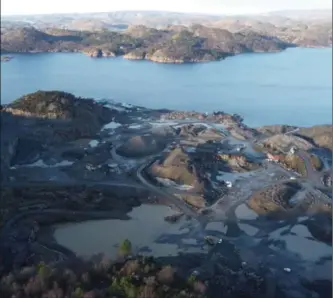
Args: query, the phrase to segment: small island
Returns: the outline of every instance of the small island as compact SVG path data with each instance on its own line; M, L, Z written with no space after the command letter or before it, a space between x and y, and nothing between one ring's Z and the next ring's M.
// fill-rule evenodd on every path
M302 31L295 36L291 36L291 32L284 34L277 30L273 32L257 32L251 29L243 31L230 31L220 28L214 28L199 24L194 24L188 27L169 27L165 29L157 29L144 26L131 26L122 32L116 32L108 30L98 31L89 31L69 30L60 28L44 29L29 27L5 28L1 37L1 52L6 53L33 53L60 52L79 52L93 58L123 57L130 60L147 60L158 63L171 63L176 64L218 61L234 55L245 53L279 52L291 47L306 46L322 47L331 45L329 32L324 31L322 39L311 42L312 38L308 38L309 42L302 43L298 41Z

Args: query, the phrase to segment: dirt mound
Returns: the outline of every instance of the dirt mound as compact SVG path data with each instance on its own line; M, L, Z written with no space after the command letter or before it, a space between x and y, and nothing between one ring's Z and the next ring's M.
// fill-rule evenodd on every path
M293 208L289 201L300 189L300 186L296 183L286 183L284 184L278 184L257 192L253 194L250 198L248 202L249 207L253 209L257 213L263 215L270 215L274 216L274 215L282 213Z
M298 127L286 125L270 125L268 126L263 126L256 129L257 131L266 135L271 136L277 134L283 134L296 129Z
M319 126L315 126L308 128L301 128L299 132L297 134L301 136L302 137L306 138L310 141L311 141L316 145L320 147L328 148L328 149L332 150L333 146L333 140L332 125L321 125Z
M156 162L151 166L150 171L153 176L172 180L178 184L185 185L190 185L201 188L197 173L195 168L191 166L191 164L189 156L179 148L176 148L169 153L165 158L165 159L159 162Z
M289 151L292 146L295 146L300 149L306 151L311 149L314 147L311 143L300 137L292 135L277 134L263 141L263 145L281 152L285 152Z
M158 153L164 149L166 145L162 138L159 138L151 136L135 136L131 138L127 141L127 142L117 149L117 153L120 155L127 157L142 157Z

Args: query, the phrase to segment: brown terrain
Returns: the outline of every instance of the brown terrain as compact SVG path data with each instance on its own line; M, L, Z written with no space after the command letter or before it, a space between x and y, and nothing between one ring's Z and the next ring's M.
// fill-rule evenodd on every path
M328 128L302 128L293 135L282 135L294 127L273 127L255 130L247 127L240 116L219 112L211 114L175 111L128 108L123 113L92 100L79 98L64 92L39 92L25 96L1 109L1 176L0 221L2 225L0 232L0 290L4 297L82 297L86 298L119 297L174 297L180 293L182 297L261 297L268 297L272 289L277 291L281 284L267 287L263 285L264 279L252 271L232 244L226 239L206 249L205 234L211 232L206 228L211 219L219 219L222 213L229 214L237 204L246 204L261 217L247 222L254 226L262 224L269 229L295 222L298 215L302 216L313 238L331 245L331 205L328 198L321 198L313 189L311 179L303 177L291 182L292 174L277 164L255 163L241 150L235 153L232 143L221 142L231 130L245 139L249 147L254 139L267 136L276 150L282 150L295 143L317 149L319 143L327 147L330 136ZM54 223L74 222L109 218L126 220L131 209L142 204L154 204L162 202L177 209L176 216L164 218L177 226L177 219L184 220L190 231L170 235L176 244L196 239L198 249L205 249L205 254L183 254L179 257L143 258L132 256L131 245L127 239L119 247L122 258L115 263L86 263L76 258L73 252L58 244L50 233ZM196 125L186 124L177 129L172 125L167 128L143 126L142 130L130 129L128 125L137 124L140 116L152 123L162 119L195 119ZM297 264L276 254L278 262L276 273L281 280L289 280L302 272ZM256 174L234 181L232 188L216 177L222 170L232 175L257 169ZM30 167L36 160L49 161L43 157L50 157L57 162L65 158L75 162L70 166L62 168L44 166ZM258 259L271 262L270 253L276 253L260 241L258 246L249 245ZM299 168L304 164L297 155L281 155L281 162L291 168ZM204 127L199 121L208 121L225 124L227 132ZM103 126L111 121L124 124L113 132L103 131ZM162 181L155 178L169 179L179 186L161 187ZM227 233L216 237L244 237L228 228ZM320 173L319 161L311 155L311 163ZM283 261L293 269L287 277ZM208 217L197 209L211 209ZM155 241L170 243L164 236ZM184 185L191 185L192 189L180 188ZM97 142L97 146L89 145L91 140ZM20 269L7 274L15 266ZM267 268L277 266L270 262ZM55 261L55 265L42 262ZM234 222L229 225L237 227L238 223ZM131 161L126 161L126 156L131 157ZM37 176L40 180L29 179ZM280 252L287 256L287 251Z
M315 213L322 214L328 214L332 211L332 207L330 204L326 204L319 201L318 202L314 201L310 194L307 199L297 204L291 202L292 197L296 195L302 188L299 184L292 182L288 182L283 184L277 184L257 192L252 195L247 203L250 208L254 210L258 214L267 216L273 218L284 218L290 216L295 216L295 214L302 214L306 213L311 214Z
M135 158L147 156L158 153L164 149L166 145L162 138L155 137L150 135L146 136L136 136L132 137L120 147L118 148L117 153L123 156Z
M82 52L92 57L107 57L123 55L129 59L147 59L155 62L170 63L203 62L218 60L235 54L247 52L263 52L280 51L292 45L274 37L253 32L239 33L232 33L224 29L210 28L200 25L196 25L179 31L174 31L169 29L161 30L152 29L141 26L137 28L132 28L122 33L110 31L93 32L89 31L77 31L53 28L42 31L32 27L2 29L1 35L1 53L30 52Z
M183 152L180 148L176 148L167 154L163 161L156 162L151 166L150 171L153 176L163 178L169 179L179 184L191 185L197 188L201 188L200 183L197 176L196 170L190 166L190 159L187 154Z

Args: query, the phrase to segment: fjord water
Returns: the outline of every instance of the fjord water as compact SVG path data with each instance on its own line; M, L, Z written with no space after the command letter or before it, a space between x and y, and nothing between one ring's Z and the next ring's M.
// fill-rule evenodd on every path
M278 53L245 54L228 58L224 61L198 64L172 65L157 64L147 61L129 61L121 58L99 59L92 59L81 54L61 53L13 55L14 59L6 63L1 63L1 100L3 104L8 103L24 94L41 90L61 90L73 93L78 96L100 99L111 99L152 108L165 108L208 112L220 110L230 113L237 113L243 116L247 125L258 126L272 124L286 124L302 126L331 123L332 115L332 49L316 49L294 48Z

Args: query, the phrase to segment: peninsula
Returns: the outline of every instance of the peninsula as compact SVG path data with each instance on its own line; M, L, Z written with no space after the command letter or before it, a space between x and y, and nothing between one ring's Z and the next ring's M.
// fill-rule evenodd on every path
M326 295L331 289L332 202L331 193L331 179L332 125L327 125L305 128L285 125L252 128L245 125L241 116L218 111L210 114L186 111L154 110L127 104L82 98L61 91L39 91L25 96L1 108L1 169L0 290L4 297L45 297L46 293L58 293L56 297L210 297L268 297L272 291L289 298L295 292L304 297L320 293L316 287L319 278ZM82 247L91 247L88 255L92 257L96 251L109 254L111 261L96 259L83 261ZM98 231L83 225L104 224ZM59 237L67 228L73 228L72 234ZM115 246L102 247L111 238ZM95 236L104 232L104 236L101 243ZM132 228L120 229L124 223ZM300 241L307 245L297 246ZM82 232L74 232L79 227ZM76 245L85 241L86 245Z
M135 12L102 13L98 14L58 15L54 18L49 18L45 16L11 17L5 17L1 25L1 53L75 52L81 52L89 56L98 58L107 57L122 56L127 59L138 60L148 60L161 63L176 63L203 62L220 60L236 54L256 52L272 52L281 51L289 47L332 47L332 32L331 11L312 12L316 17L312 18L306 13L302 12L291 14L280 12L272 13L267 15L239 16L232 17L189 14L180 14L168 12Z

